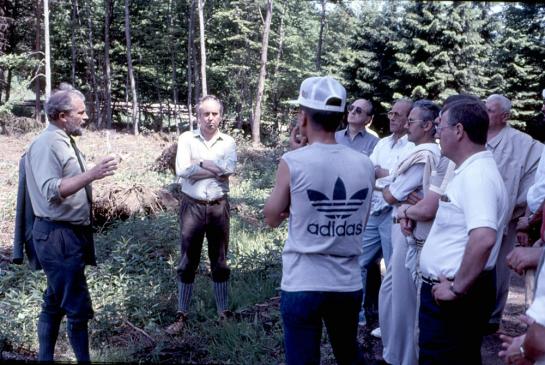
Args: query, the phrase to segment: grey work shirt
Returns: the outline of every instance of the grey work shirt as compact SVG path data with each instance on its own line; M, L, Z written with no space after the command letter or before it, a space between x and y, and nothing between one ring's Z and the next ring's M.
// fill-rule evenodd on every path
M182 192L195 199L210 201L223 197L229 192L229 186L228 179L224 179L208 178L196 181L191 180L192 175L201 170L199 163L200 160L212 160L223 172L222 176L229 176L234 173L237 159L234 139L228 135L218 132L213 138L208 141L204 139L198 128L197 130L184 132L178 139L178 143L176 159L176 175L181 178L182 186Z
M528 189L534 182L535 173L540 159L543 148L543 144L524 133L507 125L493 138L486 145L487 150L491 151L496 162L499 171L504 181L507 190L509 202L508 209L510 220L515 219L523 215L526 207L526 197Z
M342 144L355 150L363 153L368 156L371 154L375 146L378 142L379 138L371 134L364 129L356 134L352 140L350 136L348 128L335 132L335 138L337 143Z
M51 123L31 144L26 154L25 165L27 186L33 209L36 216L57 221L62 221L80 225L90 225L90 208L86 193L84 188L65 198L61 197L59 190L61 179L76 176L82 173L75 151L71 146L69 138L65 131ZM85 158L80 151L82 161L85 167Z

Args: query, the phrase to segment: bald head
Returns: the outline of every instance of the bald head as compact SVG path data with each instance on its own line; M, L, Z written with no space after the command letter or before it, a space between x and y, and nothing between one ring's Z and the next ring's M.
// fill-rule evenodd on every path
M350 126L355 127L362 127L370 123L374 112L372 103L365 99L358 99L348 106L348 114L347 121Z

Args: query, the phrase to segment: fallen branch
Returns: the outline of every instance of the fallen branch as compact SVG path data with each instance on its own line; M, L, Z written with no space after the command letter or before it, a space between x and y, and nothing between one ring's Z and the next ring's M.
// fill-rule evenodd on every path
M141 329L136 326L126 319L122 321L132 328L137 331L143 335L155 344L155 341L148 333Z

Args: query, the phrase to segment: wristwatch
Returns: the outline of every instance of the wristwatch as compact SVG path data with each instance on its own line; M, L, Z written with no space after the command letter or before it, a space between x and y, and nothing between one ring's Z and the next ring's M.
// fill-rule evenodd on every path
M453 280L450 284L449 288L452 293L457 297L460 298L458 297L463 297L465 293L459 292L454 289L454 282Z

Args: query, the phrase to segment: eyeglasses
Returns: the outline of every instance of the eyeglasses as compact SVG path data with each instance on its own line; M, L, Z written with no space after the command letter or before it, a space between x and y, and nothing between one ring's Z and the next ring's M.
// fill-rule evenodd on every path
M442 129L449 127L456 127L452 125L448 125L448 124L443 126L437 125L435 127L436 133L439 134L440 134Z
M357 114L362 114L364 111L367 115L367 112L365 111L360 107L356 107L352 104L348 106L348 112L352 112L353 111Z
M426 121L427 120L411 119L410 118L407 120L407 124L410 125L414 123L418 123L419 122L421 123Z
M397 112L393 112L391 111L387 113L388 118L393 119L395 118L396 119L401 117L402 115Z

